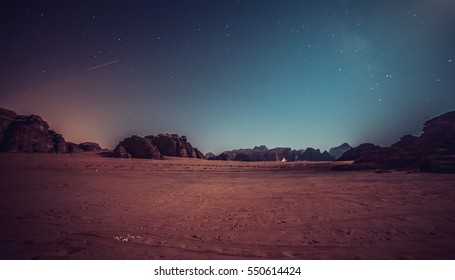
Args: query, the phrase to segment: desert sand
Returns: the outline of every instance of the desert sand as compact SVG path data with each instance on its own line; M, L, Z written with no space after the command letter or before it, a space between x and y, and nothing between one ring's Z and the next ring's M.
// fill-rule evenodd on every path
M385 173L370 171L330 172L333 163L263 163L229 162L179 158L160 160L106 158L92 152L73 154L26 154L0 153L0 259L455 259L455 175L396 171Z

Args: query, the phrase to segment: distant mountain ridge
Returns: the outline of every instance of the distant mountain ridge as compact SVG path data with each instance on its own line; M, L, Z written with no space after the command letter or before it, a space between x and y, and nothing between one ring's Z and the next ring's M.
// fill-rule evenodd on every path
M345 152L353 148L347 143L343 143L343 144L337 147L332 148L329 150L329 154L332 155L335 159L335 160L342 156Z
M262 145L260 146L256 146L253 148L241 149L237 149L229 151L226 151L217 156L212 156L207 159L214 160L222 160L245 161L287 161L291 162L298 161L332 161L336 159L326 151L322 152L318 149L308 148L304 150L293 150L287 147L280 147L269 149L266 146Z

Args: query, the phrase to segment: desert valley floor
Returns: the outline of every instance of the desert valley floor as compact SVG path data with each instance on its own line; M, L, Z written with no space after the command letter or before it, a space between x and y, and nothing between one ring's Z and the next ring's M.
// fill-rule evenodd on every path
M397 171L388 173L377 173L373 171L356 171L342 172L330 171L331 163L263 163L212 161L195 159L169 158L165 160L127 159L107 158L91 152L75 154L24 154L0 153L0 259L455 259L455 175Z

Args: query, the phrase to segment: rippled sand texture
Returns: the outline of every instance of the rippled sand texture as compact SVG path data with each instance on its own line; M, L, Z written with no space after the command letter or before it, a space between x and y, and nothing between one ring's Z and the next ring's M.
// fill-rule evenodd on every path
M5 259L451 259L455 258L455 174L430 174L401 172L377 173L369 171L355 172L334 172L329 170L331 163L250 163L171 158L163 161L136 159L117 159L101 157L95 153L68 155L34 154L0 154L0 258Z

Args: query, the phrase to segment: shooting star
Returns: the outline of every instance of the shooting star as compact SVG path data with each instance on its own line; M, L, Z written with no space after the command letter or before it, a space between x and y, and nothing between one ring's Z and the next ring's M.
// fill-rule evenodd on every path
M119 60L116 60L109 62L99 65L86 69L86 71L88 71L92 70L106 66L119 62Z

